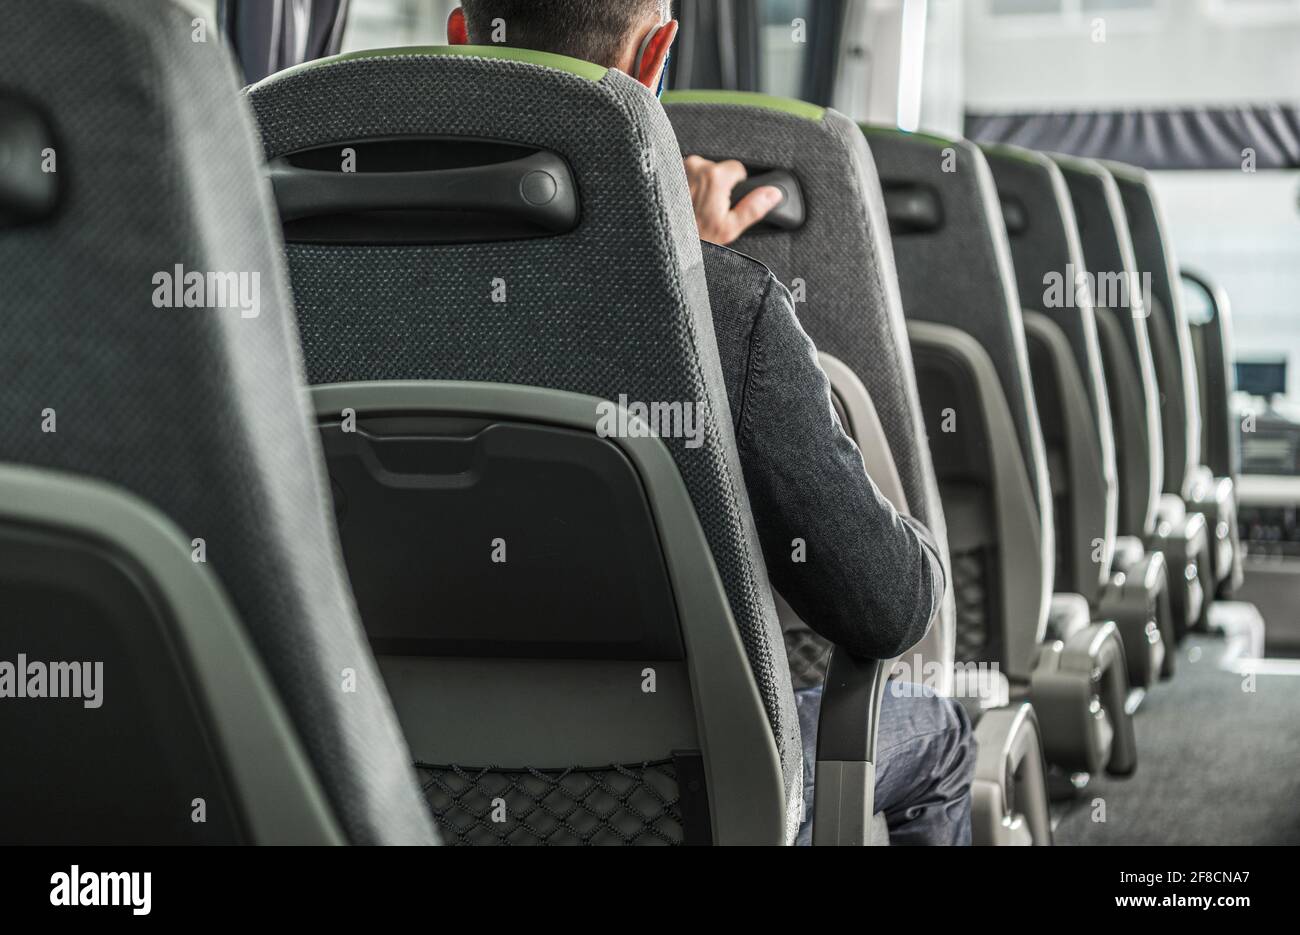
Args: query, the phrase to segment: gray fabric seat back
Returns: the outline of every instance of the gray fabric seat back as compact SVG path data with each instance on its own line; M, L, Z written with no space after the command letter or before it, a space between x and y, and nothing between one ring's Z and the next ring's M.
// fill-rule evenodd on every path
M1086 268L1068 189L1059 168L1047 157L1034 151L1002 145L984 145L983 149L997 185L1013 257L1019 295L1026 321L1032 377L1048 457L1056 523L1057 571L1056 590L1081 593L1094 605L1109 577L1118 503L1113 431L1091 294L1078 286ZM1104 545L1101 561L1094 561L1098 540Z
M1015 276L993 179L980 149L968 141L868 126L864 130L881 179L927 427L948 522L958 609L958 659L997 659L1012 678L1028 674L1045 629L1052 584L1052 505ZM990 419L1006 420L1005 430Z
M880 424L910 514L925 523L947 555L947 533L919 400L877 170L859 127L840 113L759 95L727 94L719 100L708 91L666 95L665 104L683 153L741 161L755 174L774 171L790 173L799 187L805 212L804 222L793 230L759 224L732 245L766 264L794 293L799 320L821 353L844 363L865 388ZM924 656L951 663L955 608L949 596L933 632L917 649ZM872 440L858 438L870 465Z
M1205 464L1216 477L1236 478L1240 470L1240 436L1231 400L1235 385L1231 302L1226 291L1199 272L1183 267L1180 271L1183 287L1196 303L1195 312L1188 301L1188 320L1197 372L1202 425L1201 448Z
M266 158L273 160L307 151L356 148L359 169L365 172L369 141L425 140L436 149L485 142L556 154L572 174L581 211L570 231L492 240L490 231L406 244L289 242L287 252L310 384L418 379L525 385L647 404L688 403L695 407L699 436L663 438L682 476L722 579L781 760L788 796L801 795L800 745L789 672L735 447L686 178L671 127L655 97L626 75L560 57L505 49L463 47L394 50L337 57L275 75L245 92L259 121ZM443 231L473 219L448 215Z
M271 680L346 839L359 843L432 843L435 839L392 709L355 614L330 517L320 454L301 391L302 364L269 196L260 183L256 141L229 55L209 29L207 42L194 42L191 10L155 0L51 0L38 4L5 2L0 37L0 86L29 102L48 121L57 163L59 209L46 220L0 233L5 331L0 360L5 379L0 436L0 462L101 481L138 498L200 547ZM165 671L105 671L105 712L164 683ZM128 809L133 793L118 785L120 774L149 764L96 760L92 774L74 777L89 798L101 788L122 790L115 802ZM215 301L210 289L203 307L173 307L175 298L227 271L239 275L249 302L239 302L238 289ZM158 725L173 713L145 706ZM58 421L42 432L42 411Z
M1172 243L1166 233L1163 214L1149 173L1140 168L1119 163L1103 163L1116 180L1122 198L1137 267L1150 298L1147 322L1161 409L1161 424L1164 455L1163 491L1188 499L1201 463L1201 413L1195 360Z
M1145 540L1154 531L1156 511L1164 475L1161 418L1157 386L1145 313L1141 307L1140 278L1121 195L1112 174L1096 161L1051 154L1065 175L1076 217L1091 286L1114 429L1119 488L1118 534Z

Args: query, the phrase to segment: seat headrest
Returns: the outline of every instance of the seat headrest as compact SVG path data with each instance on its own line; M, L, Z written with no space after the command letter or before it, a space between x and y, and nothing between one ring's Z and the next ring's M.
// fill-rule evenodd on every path
M993 360L1009 405L1031 479L1045 476L1045 459L1031 384L1019 296L1007 236L992 175L980 149L967 140L928 134L913 134L886 127L866 126L864 132L879 170L891 226L906 318L955 327L976 339ZM1046 507L1045 483L1033 483L1040 511Z
M306 443L306 420L293 379L300 368L268 198L259 183L250 120L236 102L237 82L228 54L211 32L205 42L193 42L192 14L177 4L132 0L52 0L46 4L14 4L0 38L0 85L20 95L49 127L60 201L53 215L0 235L0 259L6 272L6 339L0 345L10 412L57 410L57 444L36 445L22 420L6 419L0 433L0 457L73 469L124 484L156 503L166 475L174 476L178 497L168 512L183 514L207 499L201 481L229 467L238 479L256 466L230 464L259 444ZM215 443L224 431L226 454L208 462L200 437ZM249 476L250 492L262 489L265 481Z
M1101 365L1091 291L1078 289L1079 277L1088 271L1064 174L1049 157L1031 150L999 144L981 146L992 172L1005 215L1018 214L1022 222L1014 227L1008 223L1008 233L1022 308L1044 312L1065 333L1081 374L1089 381ZM1109 436L1109 407L1103 384L1090 383L1090 405L1099 427L1105 425L1103 436Z
M1099 161L1072 156L1052 153L1048 156L1062 171L1070 194L1085 260L1094 276L1136 276L1137 264L1122 197L1116 181L1109 171ZM1109 308L1127 313L1125 317L1143 318L1141 289L1108 289L1104 295L1099 287L1094 293L1094 307Z
M1200 462L1200 410L1194 354L1189 326L1183 304L1178 271L1159 200L1150 173L1143 169L1121 163L1105 162L1104 166L1115 178L1123 201L1138 271L1149 278L1152 307L1149 314L1160 316L1161 332L1168 340L1152 342L1157 367L1157 377L1164 400L1162 411L1165 445L1165 490L1186 496L1193 485ZM1148 322L1148 328L1154 328L1158 322Z
M792 175L803 197L804 223L795 229L753 228L732 246L764 263L793 291L800 321L820 350L843 361L864 384L881 419L911 512L942 536L942 521L917 394L890 239L874 163L859 128L843 114L799 101L749 93L716 91L687 91L666 93L663 101L684 155L740 160L755 175L775 170Z
M0 371L5 374L0 460L96 477L124 488L152 503L189 535L205 539L207 556L268 668L350 841L431 841L433 830L410 774L409 756L361 633L343 576L319 455L300 388L301 360L267 191L259 181L259 158L231 59L210 26L202 34L191 9L158 0L46 0L41 3L6 3L0 39L0 85L27 101L49 126L59 184L57 211L22 227L0 232L0 268L5 271L5 338L0 343ZM357 673L358 693L339 693L338 673L350 665ZM42 412L53 410L56 432L41 432Z
M1053 153L1048 155L1063 171L1074 208L1084 256L1094 287L1094 308L1099 319L1109 315L1122 329L1134 380L1141 389L1143 399L1122 399L1124 408L1140 407L1147 443L1146 460L1148 476L1142 503L1128 503L1129 498L1121 498L1121 512L1129 515L1124 534L1135 534L1152 529L1164 471L1161 418L1159 399L1140 278L1122 197L1115 179L1102 163L1094 160ZM1112 380L1112 393L1118 388Z

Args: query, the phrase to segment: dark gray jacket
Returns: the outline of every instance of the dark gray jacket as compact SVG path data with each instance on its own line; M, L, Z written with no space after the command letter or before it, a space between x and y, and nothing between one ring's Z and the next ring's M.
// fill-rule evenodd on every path
M798 321L790 294L762 263L731 250L705 243L703 250L716 335L743 473L771 582L803 621L821 636L859 656L877 658L896 656L920 640L940 606L946 585L942 562L933 538L921 523L899 515L867 475L859 449L843 430L832 403L829 381L818 362L816 349ZM796 539L804 540L804 561L795 561Z

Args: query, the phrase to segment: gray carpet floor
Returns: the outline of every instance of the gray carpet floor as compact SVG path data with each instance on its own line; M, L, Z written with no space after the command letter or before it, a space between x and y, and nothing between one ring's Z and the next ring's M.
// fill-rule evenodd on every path
M1213 637L1192 637L1180 648L1176 675L1150 691L1135 718L1140 763L1135 775L1125 780L1096 777L1080 799L1057 811L1056 844L1111 845L1148 844L1161 845L1300 844L1300 675L1256 674L1254 693L1243 691L1244 676L1219 668L1226 644ZM1105 801L1105 822L1094 820L1098 798Z

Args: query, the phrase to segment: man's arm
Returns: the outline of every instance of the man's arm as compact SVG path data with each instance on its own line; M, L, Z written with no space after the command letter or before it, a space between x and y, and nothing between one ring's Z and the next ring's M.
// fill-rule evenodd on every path
M845 434L833 407L829 382L817 360L816 349L797 320L788 291L773 277L750 339L750 358L737 434L745 479L771 580L802 620L819 634L859 656L881 658L896 656L921 639L942 602L946 581L938 549L925 526L899 514L868 477L857 445Z

